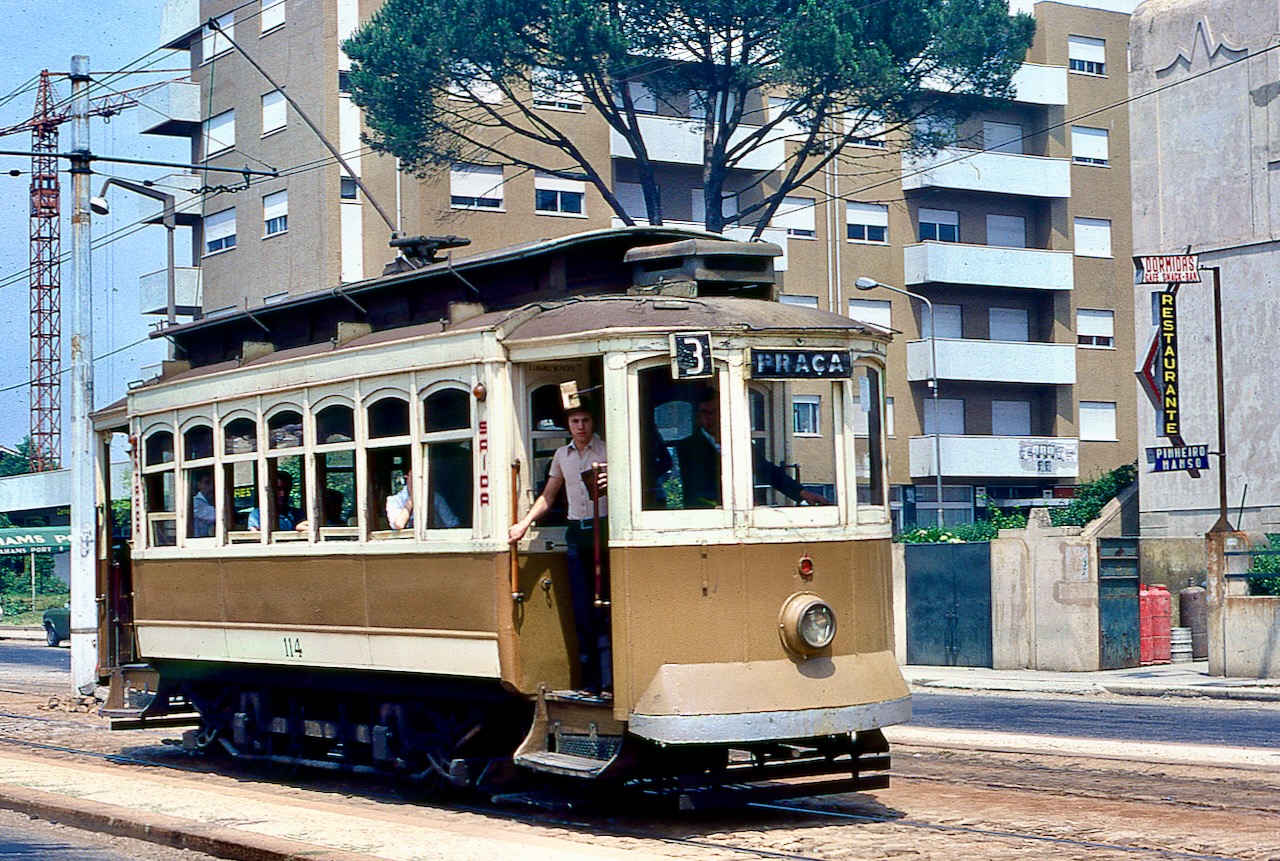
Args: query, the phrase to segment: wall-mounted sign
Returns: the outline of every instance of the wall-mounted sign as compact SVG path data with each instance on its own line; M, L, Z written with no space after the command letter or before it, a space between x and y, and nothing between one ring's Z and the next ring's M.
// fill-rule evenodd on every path
M1170 446L1150 447L1146 449L1148 472L1162 472L1196 470L1204 470L1209 468L1209 453L1207 445L1188 445L1184 446Z
M1146 256L1134 257L1135 269L1135 284L1201 283L1197 255L1166 255L1164 256Z
M711 352L711 335L708 331L697 333L672 333L669 337L669 348L671 359L671 371L673 379L711 378L714 374Z
M1169 292L1157 293L1158 323L1158 347L1157 354L1161 394L1160 401L1160 434L1168 438L1180 435L1180 414L1178 381L1176 294Z
M1038 439L1036 440L1019 440L1018 445L1020 467L1025 471L1054 476L1060 466L1069 466L1078 463L1078 441L1073 439L1050 440Z
M750 352L750 374L755 379L845 379L851 377L853 364L851 350L811 349L762 349L752 348Z

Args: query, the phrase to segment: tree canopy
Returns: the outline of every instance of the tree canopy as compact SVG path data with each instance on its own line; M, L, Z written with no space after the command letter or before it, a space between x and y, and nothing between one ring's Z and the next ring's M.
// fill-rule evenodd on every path
M626 224L634 223L613 191L609 165L588 156L577 110L597 113L632 152L650 223L663 223L663 195L643 130L650 113L680 113L691 118L689 132L700 136L706 227L719 233L726 225L722 200L729 172L745 167L752 152L785 138L789 155L772 170L755 169L744 175L751 191L735 214L742 223L766 224L787 193L804 186L852 143L885 130L909 147L928 149L946 143L928 117L959 119L993 100L1012 96L1011 80L1032 40L1035 22L1027 15L1010 16L1006 0L389 0L343 47L354 63L349 81L353 98L366 112L371 147L399 158L404 168L425 176L457 163L512 166L591 183Z

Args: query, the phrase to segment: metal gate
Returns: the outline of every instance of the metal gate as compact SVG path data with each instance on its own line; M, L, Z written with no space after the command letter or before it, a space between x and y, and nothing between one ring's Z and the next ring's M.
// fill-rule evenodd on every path
M992 620L990 546L986 541L960 544L909 544L905 545L906 613L907 621L906 642L907 664L918 665L992 667Z
M1139 666L1139 575L1137 538L1106 539L1101 537L1098 541L1099 567L1099 650L1100 670L1134 667Z

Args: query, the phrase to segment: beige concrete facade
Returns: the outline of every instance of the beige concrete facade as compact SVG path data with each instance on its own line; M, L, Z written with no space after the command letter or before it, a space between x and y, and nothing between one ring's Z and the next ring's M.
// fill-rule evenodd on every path
M945 517L948 524L985 517L987 499L1005 508L1063 502L1069 487L1135 457L1134 328L1130 298L1129 134L1125 110L1128 14L1071 3L1034 3L1039 33L1019 80L1019 100L966 120L957 130L953 164L904 163L893 145L856 147L797 196L814 200L811 237L771 227L765 238L785 245L784 297L844 313L867 313L867 299L900 335L890 347L887 393L893 404L888 453L895 514L899 526L933 521L935 503L932 437L925 435L924 411L931 392L928 371L908 375L908 351L929 346L920 303L885 290L857 291L853 283L861 276L921 293L940 306L959 306L960 331L937 339L956 338L960 367L941 369L939 393L963 419L955 426L942 422ZM392 256L385 243L391 231L362 193L344 201L341 170L290 105L284 127L264 134L262 98L273 89L234 49L205 59L200 32L188 38L202 121L235 108L235 146L212 156L217 165L272 165L284 175L241 191L206 194L205 216L236 207L235 246L202 255L205 312L378 276ZM396 172L394 162L357 142L358 113L340 91L341 40L380 5L378 0L284 1L282 23L263 33L261 19L277 22L281 13L229 0L169 0L170 8L188 8L191 27L211 17L234 14L236 41L267 69L339 148L355 157L350 163L403 234L460 234L472 240L468 253L617 224L601 197L588 186L581 216L536 213L533 171L505 168L500 207L460 208L452 204L449 172L423 179ZM594 164L618 186L634 178L631 160L617 153L604 122L591 112L558 111ZM700 185L698 161L675 156L661 165L666 219L693 224L692 190ZM846 201L884 206L888 226L884 240L848 239ZM1105 70L1068 71L1071 37L1105 43ZM955 212L957 241L921 242L921 210ZM1102 160L1072 162L1072 118L1104 137ZM268 236L262 197L287 188L288 230ZM1109 233L1109 247L1084 257L1074 227L1080 217ZM655 137L678 135L678 106L660 107L652 122ZM1096 311L1097 343L1078 346L1077 311ZM741 170L726 185L731 191L755 175ZM1051 383L1038 376L1046 360L1054 366ZM1012 350L982 358L994 343ZM992 330L993 320L1012 321L1012 329ZM1092 419L1082 430L1080 401ZM1016 128L1017 144L998 142ZM202 184L234 183L211 175Z

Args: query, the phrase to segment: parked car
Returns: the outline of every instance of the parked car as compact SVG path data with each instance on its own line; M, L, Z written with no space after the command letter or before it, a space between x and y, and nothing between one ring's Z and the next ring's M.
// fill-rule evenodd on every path
M70 638L70 616L69 603L61 607L56 607L46 610L43 615L43 626L45 630L47 646L57 647L62 641Z

